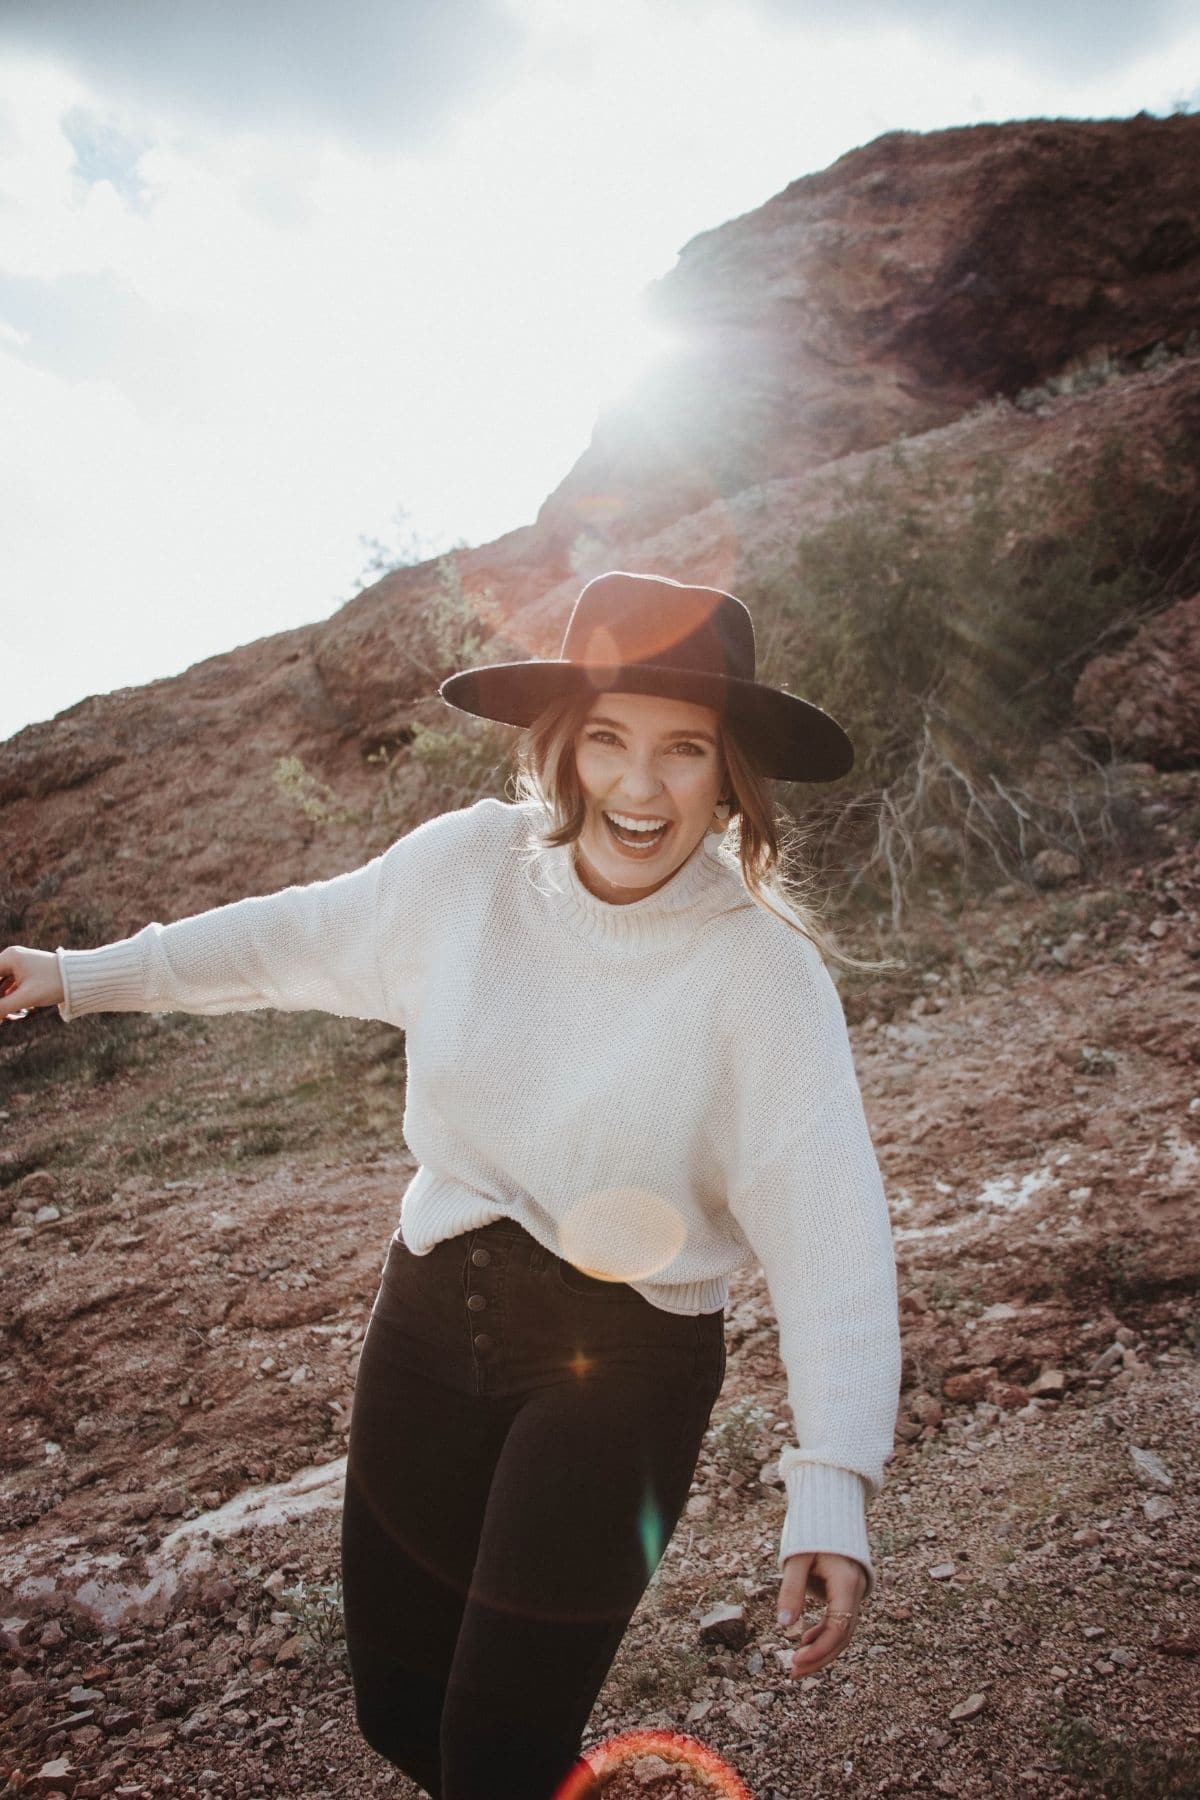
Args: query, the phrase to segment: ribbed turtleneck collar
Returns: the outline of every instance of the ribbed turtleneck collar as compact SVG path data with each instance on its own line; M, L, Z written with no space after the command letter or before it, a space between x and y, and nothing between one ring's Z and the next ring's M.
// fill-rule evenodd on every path
M575 933L598 941L633 944L664 939L693 930L710 915L740 904L753 904L745 889L737 859L717 834L706 834L668 881L651 894L632 902L612 903L595 896L581 881L574 864L575 844L540 849L537 864L537 884L545 891L549 889L562 922ZM531 839L547 818L540 808L528 806Z

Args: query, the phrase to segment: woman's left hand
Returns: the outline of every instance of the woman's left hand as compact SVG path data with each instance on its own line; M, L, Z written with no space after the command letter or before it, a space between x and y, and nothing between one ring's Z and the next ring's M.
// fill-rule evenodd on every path
M857 1560L830 1552L795 1554L785 1560L778 1604L781 1625L783 1613L791 1613L793 1622L783 1627L788 1636L799 1636L799 1644L792 1661L791 1678L809 1676L836 1659L851 1641L868 1584L866 1572ZM805 1629L803 1625L805 1599L810 1586L817 1601L826 1608L825 1618Z

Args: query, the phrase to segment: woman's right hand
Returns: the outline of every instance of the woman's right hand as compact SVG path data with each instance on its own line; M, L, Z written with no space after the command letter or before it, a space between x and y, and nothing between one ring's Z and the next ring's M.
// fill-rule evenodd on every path
M62 1004L65 998L57 957L54 953L18 946L9 946L0 952L0 1023L7 1018L20 1018L36 1007Z

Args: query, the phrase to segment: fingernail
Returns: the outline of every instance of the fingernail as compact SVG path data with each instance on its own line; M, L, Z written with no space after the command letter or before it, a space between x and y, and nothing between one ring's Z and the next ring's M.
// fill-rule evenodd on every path
M781 1608L777 1614L778 1624L782 1627L786 1627L790 1625L794 1622L796 1615L793 1610L785 1608Z

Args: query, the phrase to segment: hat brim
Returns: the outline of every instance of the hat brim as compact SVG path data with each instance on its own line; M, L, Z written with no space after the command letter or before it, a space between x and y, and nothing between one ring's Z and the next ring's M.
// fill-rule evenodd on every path
M710 706L729 719L753 764L768 778L806 782L830 782L848 773L855 761L852 740L837 721L814 703L759 682L707 672L692 672L651 664L620 665L597 672L567 659L537 659L520 662L493 664L460 671L441 682L438 693L449 705L478 717L523 728L531 725L550 702L564 693L632 692L688 700Z

